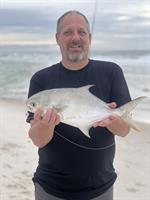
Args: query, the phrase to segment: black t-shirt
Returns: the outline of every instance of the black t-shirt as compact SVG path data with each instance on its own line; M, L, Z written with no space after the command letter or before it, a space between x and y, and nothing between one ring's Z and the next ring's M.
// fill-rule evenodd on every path
M46 192L61 198L69 200L88 200L102 194L113 185L116 179L116 174L113 166L113 162L115 153L115 144L114 135L105 128L98 127L89 129L91 138L86 137L79 129L63 123L60 123L55 129L55 133L53 139L45 146L39 149L39 163L33 178L33 181L38 182L43 187ZM108 103L113 101L117 103L118 106L122 105L130 100L130 97L127 85L120 67L114 63L101 61L89 60L89 64L80 70L75 70L77 71L67 69L60 63L54 65L39 71L33 75L30 83L29 96L43 90L57 88L79 87L87 85L94 85L89 91L102 100ZM26 122L28 122L34 117L30 112Z

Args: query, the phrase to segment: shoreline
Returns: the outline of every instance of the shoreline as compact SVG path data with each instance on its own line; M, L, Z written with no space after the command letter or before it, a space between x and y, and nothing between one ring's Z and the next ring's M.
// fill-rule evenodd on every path
M14 99L0 99L0 153L0 174L1 179L0 182L0 199L10 200L33 200L34 190L32 179L33 174L37 166L38 158L37 148L33 145L27 134L29 126L25 121L26 117L25 112L26 112L25 101L22 101ZM128 200L132 199L139 200L143 199L145 200L149 200L150 194L150 160L149 156L150 152L150 136L149 132L150 128L150 124L146 123L138 122L143 131L139 132L135 132L133 129L130 134L124 138L118 137L116 135L116 154L114 164L118 177L114 187L114 200Z

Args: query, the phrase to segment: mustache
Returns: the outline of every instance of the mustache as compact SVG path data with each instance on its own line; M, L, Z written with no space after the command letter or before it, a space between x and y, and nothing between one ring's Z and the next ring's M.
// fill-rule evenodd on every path
M79 41L71 41L73 42L69 43L69 46L76 45L77 46L81 46L82 48L83 44Z

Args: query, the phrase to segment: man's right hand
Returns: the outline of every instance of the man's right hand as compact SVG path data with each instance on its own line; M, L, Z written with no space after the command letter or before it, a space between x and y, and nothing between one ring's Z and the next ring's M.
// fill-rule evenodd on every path
M54 127L60 123L60 117L57 113L57 111L53 108L49 108L43 116L41 118L43 111L42 109L37 109L37 110L34 115L34 119L30 122L31 126L29 130L29 136L34 144L38 147L41 148L43 147L50 142L53 137L54 133Z

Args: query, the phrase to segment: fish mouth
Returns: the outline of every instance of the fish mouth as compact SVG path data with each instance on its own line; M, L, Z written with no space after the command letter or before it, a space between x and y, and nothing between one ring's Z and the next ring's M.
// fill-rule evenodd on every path
M30 112L33 112L34 111L32 106L28 104L26 104L27 108L26 110Z

